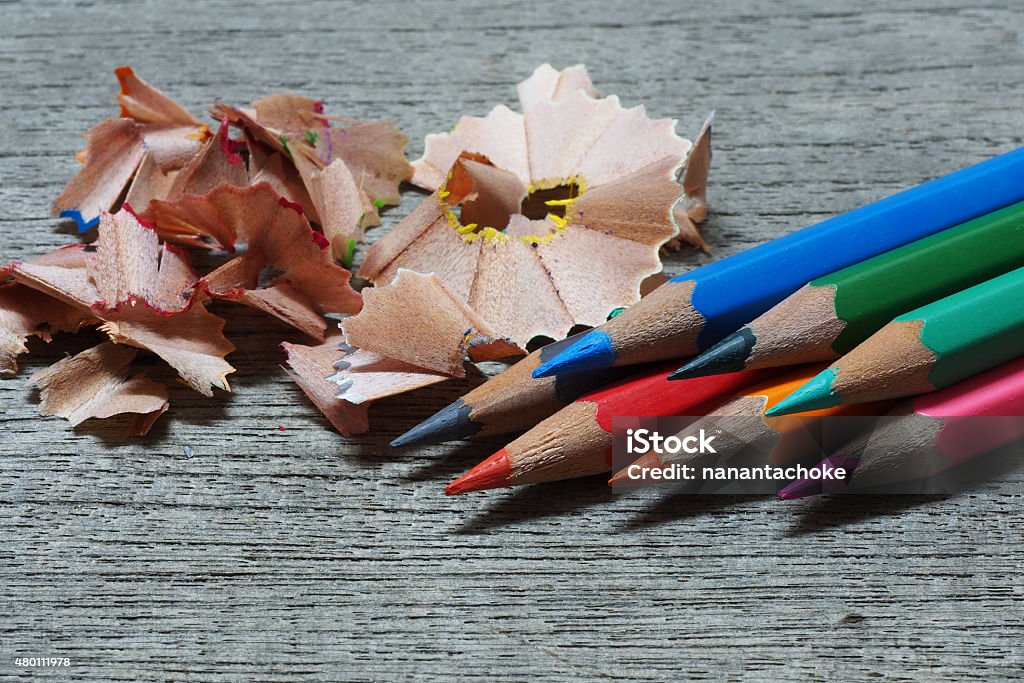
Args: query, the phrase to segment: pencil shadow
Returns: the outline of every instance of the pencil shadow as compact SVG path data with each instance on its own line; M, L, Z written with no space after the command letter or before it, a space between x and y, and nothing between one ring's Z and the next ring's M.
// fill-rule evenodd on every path
M423 447L391 448L390 442L445 406L485 380L482 374L472 371L465 378L455 379L376 401L369 408L368 417L371 428L369 432L346 438L346 455L362 466L378 466L382 458L396 461L412 459L422 460L425 453L431 450L431 456L436 455L439 450L445 458L452 445ZM321 415L326 430L334 429L326 419ZM411 475L415 481L425 477ZM436 464L436 460L432 457L429 463Z
M881 517L895 515L918 506L931 504L950 498L949 494L894 495L888 494L849 494L822 497L809 501L803 509L798 511L798 518L784 535L789 538L795 538L824 531L839 529L843 526ZM800 504L791 502L786 505L795 506Z
M461 474L503 447L507 442L506 438L500 436L466 442L454 442L435 448L444 448L440 458L433 458L403 476L403 480L409 482L420 482L441 480L448 481ZM401 452L395 449L395 453Z
M606 483L607 474L589 477L520 487L507 493L488 508L454 528L452 533L459 535L478 535L516 523L573 514L588 508L613 503L615 497ZM485 491L477 494L465 494L466 498L501 495L499 491Z
M763 501L766 496L762 494L740 494L718 495L675 493L666 496L656 502L645 511L622 521L616 528L621 531L636 531L653 528L665 524L687 519L692 519L719 512L727 508L738 507L756 501Z
M932 477L882 486L859 493L826 496L807 500L801 510L799 518L787 533L790 538L841 527L845 525L883 516L899 514L916 506L931 504L968 493L1021 493L1021 475L1024 470L1024 453L1020 444L1014 443L952 468ZM800 506L795 500L787 505Z

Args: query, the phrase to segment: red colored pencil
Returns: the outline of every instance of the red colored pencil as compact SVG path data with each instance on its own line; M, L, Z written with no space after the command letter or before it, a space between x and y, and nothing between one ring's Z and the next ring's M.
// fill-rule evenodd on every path
M611 470L612 420L618 416L647 416L700 415L740 390L773 374L775 370L746 371L673 382L668 381L667 376L679 364L670 362L645 371L605 388L585 395L542 422L475 467L445 489L451 495L480 490L559 480L607 472Z

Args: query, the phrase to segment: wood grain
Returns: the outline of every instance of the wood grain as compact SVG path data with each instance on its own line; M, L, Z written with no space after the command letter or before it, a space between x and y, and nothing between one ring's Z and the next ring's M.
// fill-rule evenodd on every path
M71 429L61 418L40 419L24 378L40 367L98 342L92 333L36 344L17 377L0 381L0 678L15 680L393 680L768 679L772 680L1018 678L1024 664L1021 496L969 494L945 498L875 498L789 504L758 497L668 498L657 492L613 496L599 479L445 499L442 484L500 446L501 441L393 452L385 444L470 386L457 383L378 403L370 412L375 432L348 441L335 434L281 370L280 340L306 341L260 313L236 306L226 333L237 345L233 396L208 399L172 382L169 411L146 438L126 442L118 419ZM48 215L48 206L75 169L81 131L115 111L113 67L126 63L197 113L217 95L239 104L281 88L326 99L331 113L374 119L391 116L410 136L415 157L427 132L448 130L461 113L483 114L495 103L514 103L514 84L544 60L562 66L585 61L598 88L659 116L678 116L682 133L692 137L709 109L717 110L706 236L717 258L1021 144L1021 16L1000 3L942 0L849 3L722 0L714 3L478 2L277 3L225 0L187 3L0 2L0 254L19 259L77 239ZM377 239L423 199L409 191L370 236ZM32 656L70 657L70 669L24 669L12 660ZM686 250L667 265L675 274L709 258ZM146 371L166 380L162 365Z

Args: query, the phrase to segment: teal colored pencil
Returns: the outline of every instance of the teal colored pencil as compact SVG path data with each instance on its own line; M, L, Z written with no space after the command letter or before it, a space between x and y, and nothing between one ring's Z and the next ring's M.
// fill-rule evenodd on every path
M1024 354L1024 268L1020 268L900 316L767 412L770 417L845 404L887 399L926 393L949 385Z

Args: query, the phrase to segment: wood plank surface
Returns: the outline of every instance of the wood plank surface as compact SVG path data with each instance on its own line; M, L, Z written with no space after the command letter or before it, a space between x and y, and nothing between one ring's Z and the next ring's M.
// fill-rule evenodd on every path
M24 385L29 373L96 342L91 333L35 344L19 375L0 382L0 678L15 680L473 680L570 681L599 679L935 680L1020 677L1024 661L1024 509L1021 496L974 493L947 497L862 498L785 504L765 497L666 497L659 493L613 496L600 478L445 499L442 485L502 444L498 441L392 452L386 442L467 389L456 383L380 403L371 410L372 433L352 440L338 436L283 373L278 342L302 337L254 311L232 309L227 334L235 342L233 394L208 399L172 382L171 408L147 438L125 440L123 420L88 423L73 431L63 419L37 417L38 395ZM424 134L449 129L460 115L515 101L514 85L540 63L586 63L598 88L657 116L678 117L681 132L692 137L707 111L717 109L707 237L717 258L1022 144L1022 15L1001 3L958 0L651 3L580 1L304 3L221 0L214 2L0 2L0 260L23 258L78 239L48 214L48 206L73 172L83 130L115 112L113 67L126 63L197 113L215 96L241 103L284 88L325 99L331 114L394 119L411 136L410 156L419 156ZM424 198L411 190L370 235L378 238ZM15 657L69 657L67 669L17 668ZM707 259L686 251L666 260L673 275Z

